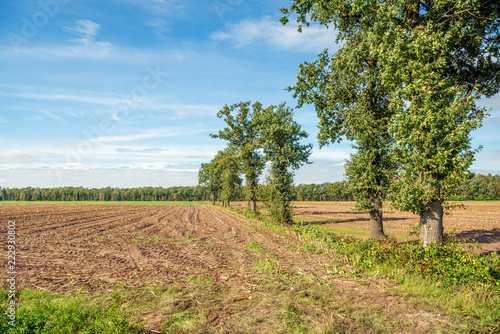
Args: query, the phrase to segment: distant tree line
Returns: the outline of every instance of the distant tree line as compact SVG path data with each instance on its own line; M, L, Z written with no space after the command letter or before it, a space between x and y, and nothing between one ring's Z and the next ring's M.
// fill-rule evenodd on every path
M52 188L35 188L31 187L21 188L0 188L0 200L21 201L200 201L205 200L205 189L199 186L180 186L167 188L157 187L119 188L108 187L104 188L64 187Z
M33 187L19 188L0 188L0 200L7 201L209 201L210 193L206 187L198 186L183 186L163 188L159 187L119 188L94 188L72 187L44 188ZM327 182L320 184L300 184L293 187L292 200L297 201L354 201L353 196L350 192L347 180L338 182ZM500 200L500 175L489 175L475 174L473 177L464 182L452 200L462 201L473 200ZM239 185L235 187L234 201L245 201L243 186Z
M477 174L472 177L464 182L458 190L456 195L451 198L454 200L500 200L500 175L493 175L489 174L487 175Z

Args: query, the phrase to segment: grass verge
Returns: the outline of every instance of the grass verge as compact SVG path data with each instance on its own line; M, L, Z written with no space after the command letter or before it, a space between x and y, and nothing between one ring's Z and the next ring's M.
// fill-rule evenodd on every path
M143 324L132 321L129 313L123 310L121 298L117 293L111 294L110 301L102 305L90 305L85 298L77 296L61 296L43 291L23 290L20 294L20 298L17 302L21 306L17 311L15 322L11 322L12 318L7 317L10 313L8 301L8 292L0 291L0 333L12 334L16 333L79 333L83 334L98 333L106 334L110 333L142 333Z
M428 305L443 308L447 313L470 320L464 332L473 333L500 333L500 262L500 256L495 252L485 255L476 255L466 249L465 244L472 240L459 241L449 237L443 244L430 246L424 249L415 241L397 242L394 237L383 240L369 240L348 236L341 236L319 228L311 224L296 224L292 226L284 226L259 217L252 213L236 210L240 214L253 219L258 219L266 227L278 233L293 236L305 244L304 248L313 251L321 251L329 255L336 264L334 273L358 278L382 275L400 285L392 292Z

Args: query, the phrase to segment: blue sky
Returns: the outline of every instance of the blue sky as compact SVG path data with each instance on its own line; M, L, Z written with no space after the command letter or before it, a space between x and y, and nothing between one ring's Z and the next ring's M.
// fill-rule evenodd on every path
M257 100L267 106L285 101L295 107L295 102L284 88L294 84L299 62L314 60L324 47L335 51L335 33L319 26L310 27L300 35L292 23L284 27L278 22L281 15L278 8L288 6L289 0L210 0L206 1L176 0L47 0L33 1L3 0L0 5L0 183L2 187L55 186L116 187L195 185L200 164L209 161L226 143L208 137L224 125L215 113L225 104ZM319 150L316 139L318 121L311 106L296 111L295 118L310 135L309 142L314 143L313 164L305 166L296 173L296 183L317 183L343 179L343 163L351 152L349 143L336 144ZM500 95L480 102L491 109L491 115L480 130L473 133L475 146L484 145L473 166L474 171L485 173L500 173Z

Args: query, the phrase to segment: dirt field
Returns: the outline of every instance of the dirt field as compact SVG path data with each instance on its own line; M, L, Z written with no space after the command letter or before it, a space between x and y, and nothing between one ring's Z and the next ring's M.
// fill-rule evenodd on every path
M83 289L89 293L117 288L138 289L164 287L164 295L149 289L146 297L133 297L128 304L151 301L138 309L138 317L148 320L146 328L159 334L160 326L176 312L196 312L202 316L203 327L229 333L247 332L264 333L287 332L289 309L296 310L300 315L309 314L308 326L326 326L348 332L429 332L458 326L451 316L437 314L440 309L417 305L394 292L397 286L383 279L350 280L334 274L332 261L324 255L303 251L303 245L296 240L273 232L256 222L209 205L91 205L9 204L0 206L2 220L15 220L17 237L16 259L19 288L43 289L63 294L74 294ZM323 224L362 231L366 230L368 216L350 211L350 203L296 203L297 217ZM494 242L487 246L498 247L498 230L493 233L491 229L499 226L499 203L471 203L473 210L459 211L446 221L448 229L450 222L469 234L488 229ZM386 211L386 228L388 232L402 233L417 222L414 216ZM6 224L2 224L1 235L6 235Z
M459 238L471 238L479 242L481 247L477 252L500 252L500 202L470 202L455 202L454 204L463 205L451 210L445 217L443 222L445 233L449 233ZM353 202L294 202L293 206L296 220L309 222L319 225L336 233L368 238L369 228L369 214L355 211ZM384 221L384 230L386 234L394 236L401 240L408 238L417 238L408 235L409 231L419 223L419 216L410 213L391 210L390 205L384 205L383 217ZM231 204L241 209L246 208L246 202L239 202Z

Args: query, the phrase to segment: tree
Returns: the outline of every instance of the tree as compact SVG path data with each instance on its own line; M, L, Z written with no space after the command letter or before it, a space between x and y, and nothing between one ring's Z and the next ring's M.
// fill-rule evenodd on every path
M301 129L301 126L293 120L293 111L283 103L278 106L271 106L265 109L262 115L261 135L260 142L264 152L265 160L271 162L269 184L270 192L268 200L269 204L269 211L273 218L279 222L288 223L292 221L292 210L290 204L291 198L293 194L293 170L299 169L304 163L308 163L308 159L311 153L312 148L312 144L300 144L301 139L307 138L307 133Z
M360 30L371 47L373 57L377 64L381 84L392 94L389 106L394 114L389 131L394 140L393 148L398 165L392 205L399 209L411 211L420 215L421 231L421 240L424 247L433 242L441 243L443 239L443 204L466 177L476 151L471 148L470 132L479 127L486 115L486 110L476 107L475 102L482 96L492 96L498 92L500 81L499 51L500 47L499 25L500 3L490 0L396 0L389 2L381 2L361 0L321 0L311 1L293 0L290 9L283 9L285 15L295 11L299 14L298 21L307 25L308 17L323 24L334 24L341 37ZM352 15L362 22L370 22L373 24L353 24Z
M500 43L499 24L500 4L496 1L481 0L471 1L397 1L387 9L393 12L397 10L403 15L389 16L381 11L380 16L383 25L392 27L391 34L379 34L377 46L387 84L392 85L395 97L394 107L398 109L392 130L396 142L395 149L400 168L393 199L394 207L420 214L420 238L424 247L433 242L441 243L443 239L443 204L466 178L476 152L471 146L470 132L480 127L487 113L486 109L477 107L475 103L481 96L490 96L499 91L500 78L498 74L500 69L499 56Z
M217 172L214 160L209 163L202 163L201 167L198 174L198 180L199 184L205 187L210 194L213 206L215 202L218 198L218 194L221 188L221 179Z
M242 165L242 169L245 176L245 182L244 192L249 203L250 209L254 213L256 210L258 177L261 175L264 165L262 159L258 152L258 139L259 135L258 131L262 106L259 102L256 102L250 107L251 102L241 102L238 104L234 104L230 106L226 105L218 112L217 116L224 119L227 126L217 134L211 134L211 138L220 138L228 141L229 145L235 148L238 157Z
M218 152L209 164L202 164L198 176L199 184L205 186L212 195L213 205L218 198L221 198L223 206L228 206L236 193L236 186L241 183L239 162L234 148L230 147Z
M392 172L394 168L389 148L392 140L388 132L392 114L389 108L389 94L380 83L379 70L366 37L359 29L349 34L344 34L344 44L331 59L325 50L315 62L301 64L297 85L288 89L294 91L293 97L298 99L298 107L302 107L305 102L314 104L320 123L318 136L320 147L340 141L344 137L355 142L352 147L358 150L346 164L346 175L349 182L350 190L356 201L356 209L370 212L370 238L384 238L382 210L382 199L388 191ZM351 14L352 25L361 25L360 20Z
M215 174L219 177L221 187L220 190L220 196L223 206L230 206L230 202L235 197L236 191L236 186L241 184L242 180L239 176L240 172L239 159L238 161L237 153L234 147L229 147L224 150L218 152L213 161L215 170Z

